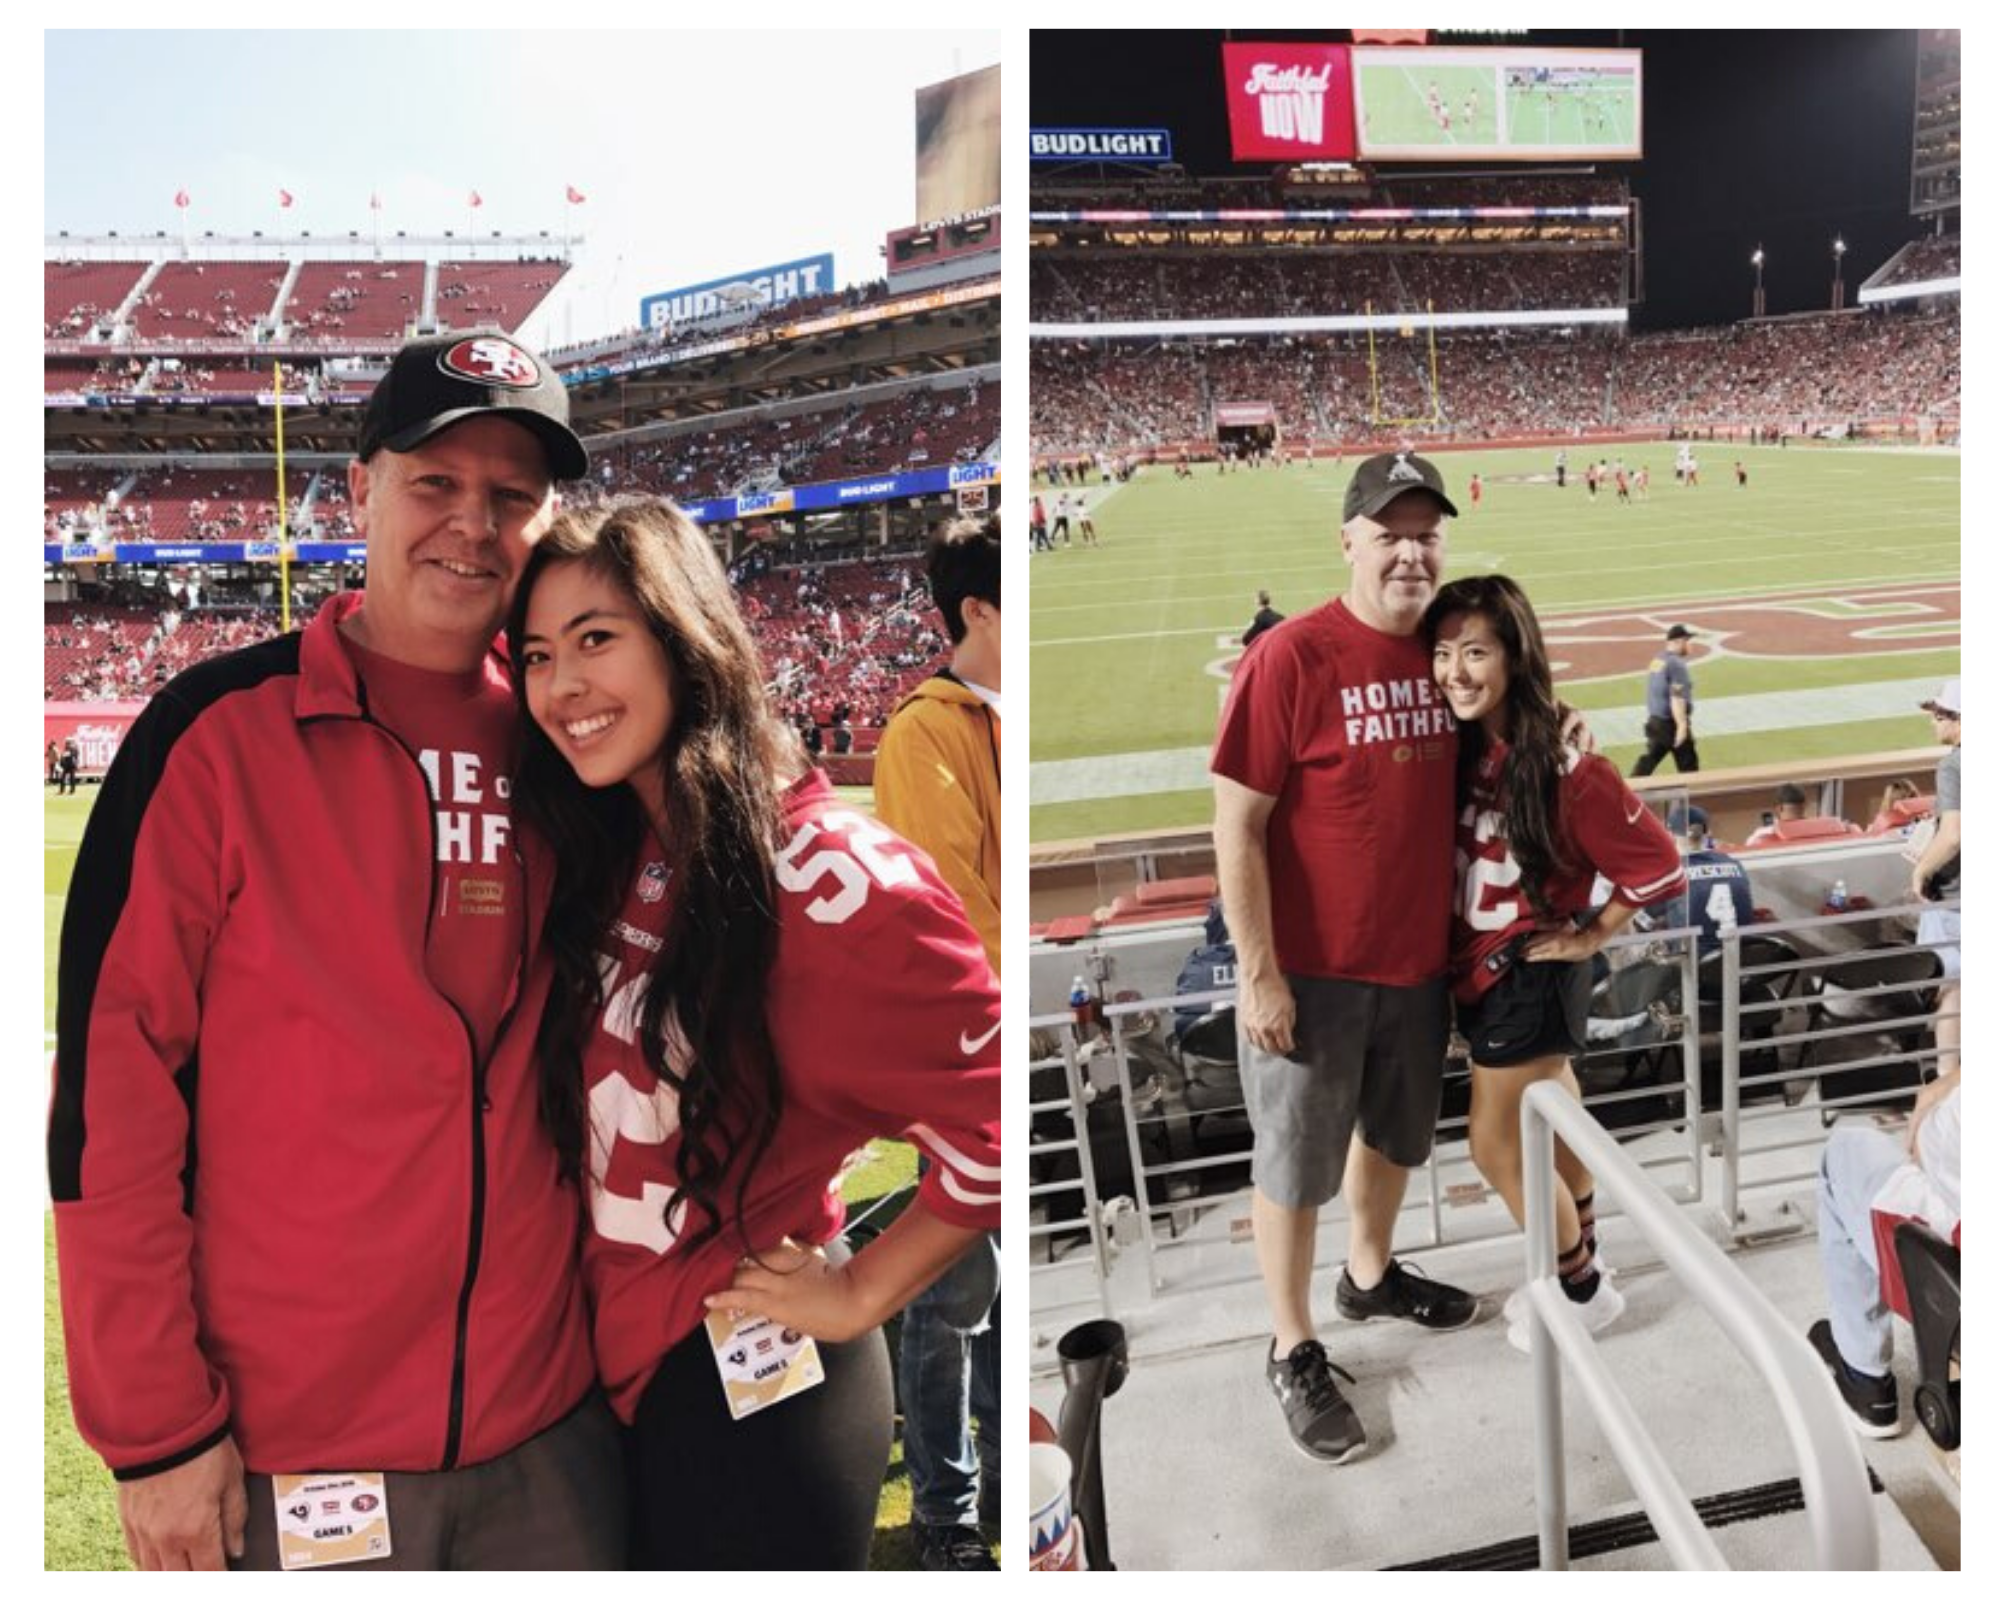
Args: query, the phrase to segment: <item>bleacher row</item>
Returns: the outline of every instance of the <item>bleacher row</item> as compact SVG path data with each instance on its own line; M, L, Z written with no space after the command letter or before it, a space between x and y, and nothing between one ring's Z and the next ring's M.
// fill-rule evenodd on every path
M564 495L572 504L595 497L642 492L689 501L746 490L892 473L979 459L1000 434L1000 385L975 383L962 387L911 392L886 400L694 434L652 445L616 447L593 456L593 478ZM181 541L274 538L276 484L273 470L223 470L179 464L142 471L52 468L45 475L44 540L82 542L102 531L115 539ZM290 528L333 540L351 536L342 470L294 471L288 474Z
M918 557L904 556L821 566L768 568L740 578L738 594L760 644L775 703L785 718L802 727L807 719L825 731L831 749L836 726L848 729L856 753L870 752L895 702L933 669L948 647L929 601ZM147 698L179 671L205 657L277 634L278 610L270 605L181 609L170 601L165 606L68 603L45 606L44 693L47 700L119 700ZM294 608L298 626L309 620L309 608Z
M1959 321L1955 302L1927 313L1873 311L1629 337L1550 330L1499 330L1438 336L1438 425L1410 424L1413 438L1435 432L1492 437L1787 418L1958 417L1960 398ZM1377 337L1374 371L1363 335L1279 336L1250 342L1036 341L1030 348L1037 453L1122 449L1211 437L1214 406L1227 402L1269 402L1287 440L1367 436L1377 418L1429 418L1432 408L1428 341Z
M250 340L259 328L285 327L290 340L337 347L343 340L399 338L420 319L426 270L423 260L312 261L301 264L289 294L278 300L292 263L278 258L252 261L170 261L162 264L130 308L124 327L139 340ZM567 268L559 261L491 262L440 262L434 311L444 324L461 327L492 324L515 330L548 295ZM115 320L152 264L142 261L47 261L44 273L46 338L80 339L117 327Z

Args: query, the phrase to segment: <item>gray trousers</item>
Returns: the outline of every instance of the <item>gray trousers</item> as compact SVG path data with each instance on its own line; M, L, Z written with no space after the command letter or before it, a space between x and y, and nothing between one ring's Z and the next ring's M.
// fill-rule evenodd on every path
M569 1416L504 1455L471 1467L433 1473L385 1473L392 1555L324 1571L423 1570L622 1570L626 1567L628 1499L618 1426L602 1395L595 1393ZM233 1570L276 1570L279 1564L272 1478L252 1473L245 1479L249 1504L244 1558L230 1563Z

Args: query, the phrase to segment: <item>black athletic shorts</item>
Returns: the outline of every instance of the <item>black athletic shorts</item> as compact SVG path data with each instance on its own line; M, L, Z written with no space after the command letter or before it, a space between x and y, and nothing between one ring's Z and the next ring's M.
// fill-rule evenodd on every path
M1572 1056L1583 1049L1592 982L1589 962L1514 962L1478 1002L1458 1007L1458 1029L1467 1040L1474 1065L1490 1067L1512 1066L1551 1056Z

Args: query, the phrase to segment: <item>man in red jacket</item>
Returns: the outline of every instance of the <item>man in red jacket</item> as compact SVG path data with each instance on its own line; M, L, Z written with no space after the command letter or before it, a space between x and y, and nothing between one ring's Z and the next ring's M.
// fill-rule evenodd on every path
M504 336L472 334L406 344L370 401L347 486L369 553L365 593L330 600L306 630L196 666L166 686L132 728L92 812L64 916L49 1149L71 1393L79 1431L114 1471L127 1547L140 1568L299 1567L354 1561L405 1568L619 1566L623 1556L623 1488L614 1423L596 1390L575 1256L577 1205L538 1122L533 1037L550 978L535 950L549 883L545 849L514 834L508 802L514 719L510 690L491 650L521 565L555 513L554 483L586 471L559 378Z

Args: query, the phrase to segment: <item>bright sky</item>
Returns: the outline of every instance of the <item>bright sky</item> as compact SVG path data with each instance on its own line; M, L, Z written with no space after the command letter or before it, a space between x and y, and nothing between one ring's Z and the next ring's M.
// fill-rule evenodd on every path
M573 29L560 32L47 32L45 36L45 233L177 237L184 221L173 196L187 190L189 233L339 236L356 230L367 247L378 193L382 236L454 233L578 235L575 264L542 336L554 344L637 323L642 296L830 251L840 284L879 277L883 235L921 220L915 214L913 90L1000 59L999 31L615 32ZM586 203L565 204L572 184Z

